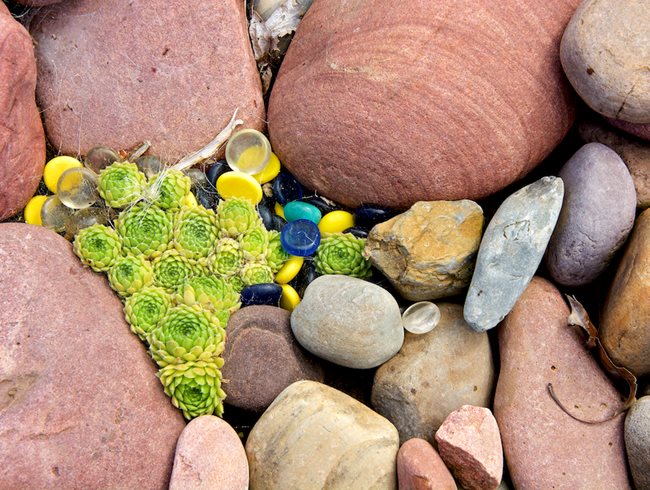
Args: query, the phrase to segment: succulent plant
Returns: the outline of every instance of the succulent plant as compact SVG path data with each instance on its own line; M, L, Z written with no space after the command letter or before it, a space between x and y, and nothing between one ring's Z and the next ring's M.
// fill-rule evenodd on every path
M167 313L158 323L157 327L152 330L148 336L151 354L154 360L161 368L169 364L180 364L185 362L198 360L213 362L223 351L225 344L225 332L216 317L197 306L180 305L169 309Z
M321 274L340 274L365 279L371 275L371 264L363 255L366 240L362 238L358 238L349 233L334 233L323 237L315 255L314 262L317 272Z
M174 169L169 169L152 176L149 182L149 193L155 199L155 203L161 208L167 210L177 210L181 208L181 202L186 195L190 193L191 185L191 181L189 177L182 172Z
M247 231L253 228L261 225L262 221L254 205L246 199L233 197L228 199L222 200L217 207L217 223L222 237L228 237L235 238Z
M227 278L228 283L229 283L235 292L240 293L241 293L242 289L246 286L243 281L239 274L237 275L231 276Z
M231 313L229 310L220 310L213 312L214 316L218 319L221 326L225 329L226 329Z
M210 270L216 274L226 277L234 275L238 272L242 265L243 261L243 254L238 241L228 237L219 239L216 245L213 254L208 258Z
M82 263L90 267L97 272L107 271L121 255L122 240L116 231L103 225L95 224L83 229L76 235L73 246L74 253L81 259Z
M189 279L180 287L176 299L178 303L182 303L190 306L199 305L208 310L215 311L221 310L236 311L240 306L240 295L226 279L212 275L205 275L203 276L196 276Z
M268 235L266 230L262 224L249 229L238 237L238 241L242 250L244 258L249 261L265 261L266 255L268 251Z
M108 270L108 277L110 285L119 295L124 296L130 295L153 283L153 275L151 263L142 256L136 256L128 255L117 259L113 266Z
M215 215L212 210L208 210L202 207L183 207L178 213L175 218L174 235L174 247L187 257L195 259L207 257L212 250L217 237L218 230L215 224Z
M146 185L146 178L144 174L138 170L137 166L133 163L125 162L115 162L100 171L98 182L98 190L100 195L106 202L108 206L115 208L123 208L139 199L142 195Z
M280 232L273 230L267 232L268 236L268 243L269 243L266 256L266 262L274 274L278 272L290 257L290 255L283 249L280 239Z
M185 417L189 419L203 415L215 414L220 417L223 413L223 401L226 395L221 386L221 374L219 369L223 364L223 359L219 358L214 362L197 361L180 364L170 364L160 370L158 376L164 388L165 393L171 397L173 405L182 410Z
M122 238L124 251L136 255L141 254L148 258L152 258L158 256L168 249L173 236L173 223L167 213L158 207L144 202L141 202L121 212L115 223L117 231Z
M175 249L164 251L161 256L155 258L152 263L153 269L153 284L165 289L169 292L176 292L181 285L188 279L193 276L200 273L201 268L195 260L189 259Z
M274 278L270 267L262 263L254 262L249 262L243 266L240 272L240 276L245 286L256 284L267 283L272 283Z
M162 288L153 286L148 286L128 297L125 302L124 312L127 320L131 327L131 331L139 336L141 340L145 340L150 332L166 314L171 304L171 299L168 293Z

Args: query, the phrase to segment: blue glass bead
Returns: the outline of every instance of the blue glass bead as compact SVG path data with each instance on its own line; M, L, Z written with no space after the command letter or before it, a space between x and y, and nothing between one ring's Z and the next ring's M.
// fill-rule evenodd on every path
M206 172L206 176L212 187L212 188L216 189L216 181L222 174L231 170L226 161L227 160L219 160L208 168Z
M256 284L243 288L241 292L241 298L242 306L261 305L267 305L278 306L282 295L282 288L279 284L271 283L263 283L261 284Z
M303 265L298 275L289 283L298 293L300 297L304 297L304 293L308 285L319 276L319 275L312 260L306 260Z
M273 181L272 188L274 196L277 202L284 206L287 203L293 201L302 199L304 193L301 184L290 174L282 171Z
M301 219L296 221L288 222L282 229L280 237L281 245L288 254L306 257L315 253L320 243L321 237L320 232L316 224L308 220Z
M351 227L344 230L343 233L350 233L353 235L358 238L367 238L368 234L368 230L366 229L355 226L356 227Z
M284 213L286 221L290 222L300 219L306 219L315 223L317 225L322 216L320 210L316 207L302 201L291 201L284 206Z
M264 200L257 205L257 209L258 213L262 219L264 225L267 230L273 229L273 221L274 213L271 207L266 204Z
M355 221L355 225L358 227L370 229L377 224L388 220L398 214L396 210L372 204L363 204L354 211Z
M338 209L337 205L332 201L328 199L321 196L314 195L310 196L304 197L299 201L310 204L316 207L320 210L323 215L335 210Z

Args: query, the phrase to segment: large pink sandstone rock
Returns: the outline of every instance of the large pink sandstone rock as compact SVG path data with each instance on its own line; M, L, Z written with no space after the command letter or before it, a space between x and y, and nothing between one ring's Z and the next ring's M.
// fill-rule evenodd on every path
M228 122L236 108L248 127L263 129L265 113L260 80L251 50L243 2L234 0L219 1L113 0L80 0L73 2L66 2L41 10L31 23L36 42L39 67L38 99L43 109L47 134L52 145L63 154L85 154L92 146L105 145L121 149L133 147L146 139L152 142L151 152L172 161L198 149L209 142Z
M561 34L580 0L551 0L547 2L512 0L420 0L409 2L315 0L299 27L276 80L269 104L269 130L275 153L302 183L348 206L369 202L405 208L417 201L472 199L484 197L520 178L541 162L565 135L574 120L574 98L563 76L558 53Z
M567 326L569 310L558 290L549 281L535 277L498 329L501 366L494 402L494 413L498 423L507 464L514 488L519 490L536 489L629 489L623 438L624 414L602 424L588 424L577 421L561 410L549 394L547 386L551 382L555 395L574 415L587 420L602 420L621 406L620 396L585 346L584 338L578 328Z
M16 3L28 6L37 7L45 6L54 4L62 2L64 0L14 0Z
M118 489L166 489L171 471L176 441L185 424L181 413L172 406L155 375L156 369L138 338L132 334L124 320L120 301L110 289L105 278L83 267L63 238L43 228L11 223L0 226L0 381L0 488L15 489L111 488Z
M38 108L35 103L36 65L31 38L27 32L9 13L4 3L0 3L0 221L12 216L23 208L38 186L45 161L45 138Z

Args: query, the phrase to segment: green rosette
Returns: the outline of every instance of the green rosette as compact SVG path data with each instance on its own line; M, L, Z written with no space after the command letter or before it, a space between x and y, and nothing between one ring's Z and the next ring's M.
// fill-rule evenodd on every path
M110 286L121 296L128 296L152 284L153 280L153 273L151 263L142 256L137 256L127 255L116 260L114 264L108 271L108 277Z
M80 230L74 239L73 248L74 253L79 257L82 263L90 267L97 272L107 272L121 255L122 240L116 231L103 225L96 224Z
M231 315L231 312L228 310L218 310L220 311L213 312L214 316L218 319L221 326L225 329L227 329L227 325Z
M200 273L202 269L196 261L187 258L177 250L173 249L164 252L152 261L154 285L164 288L169 292L175 292L189 278Z
M239 294L226 279L213 275L207 275L203 276L196 276L189 279L181 286L175 298L177 302L190 306L198 305L210 311L226 310L233 312L240 308L241 303Z
M171 169L159 173L151 177L149 183L149 193L155 200L156 205L165 210L176 210L180 209L182 200L191 191L191 181L189 177L180 171Z
M265 228L261 224L260 226L256 226L248 230L239 236L238 240L245 260L250 261L265 261L269 245L268 238L268 234Z
M98 191L100 195L106 202L108 206L115 208L123 208L139 200L142 196L147 184L146 178L144 174L138 170L136 164L128 162L116 162L101 170L98 179Z
M181 364L171 364L161 369L157 374L164 388L165 393L170 397L173 405L182 410L185 417L189 420L195 417L213 414L219 416L223 415L223 401L226 395L221 386L221 373L219 369L223 364L223 359L219 358L214 362L197 361Z
M250 262L243 266L240 272L240 276L245 286L264 283L272 283L274 279L273 273L270 267L264 264L255 262Z
M176 216L174 230L174 247L186 257L194 259L206 258L212 252L217 236L218 231L215 222L215 213L211 210L206 209L202 207L183 207Z
M133 294L126 299L124 311L126 319L131 327L131 331L139 336L141 340L145 341L149 333L156 327L158 323L166 314L171 305L171 299L168 293L160 287L150 286L143 289Z
M217 225L221 236L235 238L249 230L262 225L262 221L254 205L246 199L240 198L230 198L220 201L217 207Z
M316 270L319 274L332 274L347 275L353 277L364 279L368 278L371 274L371 264L363 255L363 251L366 243L365 239L356 237L349 233L335 233L323 237L314 257L314 262Z
M225 344L225 332L216 317L198 307L190 307L183 304L170 309L148 336L152 358L161 368L171 364L180 364L191 361L201 361L212 362L223 352Z
M229 283L235 292L240 293L241 293L242 289L246 286L243 281L239 274L237 275L231 276L227 278L228 283Z
M274 274L278 272L291 256L284 250L281 244L280 237L280 232L273 230L267 232L268 240L268 247L266 257L266 262Z
M141 202L121 212L115 223L117 231L122 238L124 251L136 255L141 254L148 258L153 258L160 255L169 248L173 237L173 224L168 214L159 207Z
M219 240L216 245L213 253L208 259L209 267L212 272L221 276L228 277L237 274L243 263L244 259L243 253L237 240L225 237Z

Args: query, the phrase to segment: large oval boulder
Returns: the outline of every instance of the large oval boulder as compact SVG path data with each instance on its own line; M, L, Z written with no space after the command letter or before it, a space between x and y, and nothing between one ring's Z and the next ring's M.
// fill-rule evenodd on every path
M252 54L243 3L235 1L178 1L171 4L164 0L79 0L43 8L31 23L36 44L39 70L38 99L44 110L45 127L51 144L61 152L69 154L86 154L89 149L100 144L122 149L132 147L146 140L152 143L151 150L170 162L204 146L225 126L237 108L247 127L264 128L264 108L260 80Z
M173 408L155 375L156 368L137 336L132 334L123 317L122 305L103 276L83 267L65 239L43 228L13 223L0 225L0 394L0 488L135 488L166 489L171 471L176 441L185 425L181 412Z
M4 4L0 4L0 221L12 216L22 209L35 191L41 178L45 157L45 138L38 108L35 101L36 75L37 71L32 42L28 32L9 14Z
M629 489L623 438L623 414L604 423L589 424L576 420L562 410L551 396L551 390L560 402L576 417L590 421L602 421L621 406L620 396L594 358L588 351L581 331L568 325L569 310L558 290L548 281L535 277L498 329L501 368L494 400L494 414L498 423L507 464L514 488L521 490L544 488L603 488Z
M282 65L271 95L269 110L269 131L274 148L283 163L305 184L339 202L352 206L367 202L405 208L417 201L472 199L484 197L520 178L533 168L560 142L572 124L574 111L571 92L563 77L558 51L561 35L579 0L526 1L424 0L405 2L316 0L302 21Z

